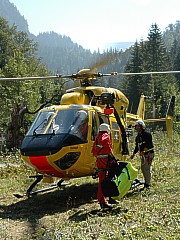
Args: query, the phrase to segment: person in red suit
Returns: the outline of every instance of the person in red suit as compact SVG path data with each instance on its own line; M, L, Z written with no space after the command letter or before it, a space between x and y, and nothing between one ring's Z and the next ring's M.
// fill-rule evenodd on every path
M108 203L106 199L103 195L101 184L108 172L108 169L112 163L113 159L115 159L112 149L112 145L110 137L110 127L108 124L104 123L102 124L101 124L99 128L99 132L93 144L92 152L93 154L97 159L98 177L99 177L98 190L97 196L98 202L99 202L102 209L104 208L111 209L112 207L112 205ZM112 203L116 203L111 201L113 200L113 199L110 198L110 202Z

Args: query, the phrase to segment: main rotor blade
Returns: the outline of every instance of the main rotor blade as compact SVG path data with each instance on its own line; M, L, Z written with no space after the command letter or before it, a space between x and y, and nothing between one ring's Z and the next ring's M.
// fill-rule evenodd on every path
M102 68L102 67L107 65L115 59L117 57L114 55L108 54L102 57L94 64L90 66L90 72L95 73L98 69Z
M24 80L39 80L52 79L61 78L61 75L57 75L55 76L50 76L36 77L24 77L10 78L0 78L0 81L8 81L21 80L19 81Z
M173 74L180 73L180 71L162 71L160 72L147 72L133 73L116 73L116 72L109 74L103 74L103 76L119 76L123 75L121 76L136 75L146 75L161 74Z
M91 72L94 76L94 77L119 76L126 76L141 75L145 75L162 74L179 74L180 72L180 71L168 71L154 72L150 72L132 73L119 73L115 72L104 74L99 73L95 73L94 70L97 66L98 65L93 65L94 69L91 68L88 74L91 76ZM74 74L70 75L58 75L52 76L34 77L26 77L8 78L0 78L0 81L8 81L21 80L19 81L26 80L41 80L54 79L67 78L74 79L78 78L77 74ZM102 66L104 65L106 60L108 61L108 60L104 58L101 62L97 63Z

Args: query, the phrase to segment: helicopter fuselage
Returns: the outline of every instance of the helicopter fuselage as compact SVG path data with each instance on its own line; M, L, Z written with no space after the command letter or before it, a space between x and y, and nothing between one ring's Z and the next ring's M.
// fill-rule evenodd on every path
M111 138L113 146L113 150L116 157L120 159L122 158L122 141L121 132L113 112L107 114L103 112L107 104L104 104L100 96L104 93L113 93L114 95L116 107L118 110L120 119L125 118L126 109L128 101L124 95L119 91L115 89L99 87L80 87L68 90L62 97L60 105L56 105L40 110L22 143L21 152L22 157L25 162L35 168L39 172L54 177L58 177L63 179L67 179L86 176L90 176L96 173L96 160L91 152L93 143L98 132L98 128L101 123L105 122L109 124L111 128ZM82 114L84 115L82 119Z

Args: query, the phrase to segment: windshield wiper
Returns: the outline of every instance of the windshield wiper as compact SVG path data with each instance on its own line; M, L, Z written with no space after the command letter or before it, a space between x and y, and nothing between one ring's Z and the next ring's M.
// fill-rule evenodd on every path
M45 118L33 131L33 135L37 135L36 130L45 122L47 122L47 119Z

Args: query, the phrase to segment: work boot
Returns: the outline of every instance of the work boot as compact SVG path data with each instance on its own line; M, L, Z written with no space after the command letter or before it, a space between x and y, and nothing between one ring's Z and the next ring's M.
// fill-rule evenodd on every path
M100 203L101 210L102 209L107 209L111 210L113 208L111 204L108 204L107 202L104 202Z
M111 204L118 204L119 202L114 199L110 197L109 196L109 200L108 203Z
M145 183L143 188L140 189L140 191L141 191L145 190L150 189L150 185Z

